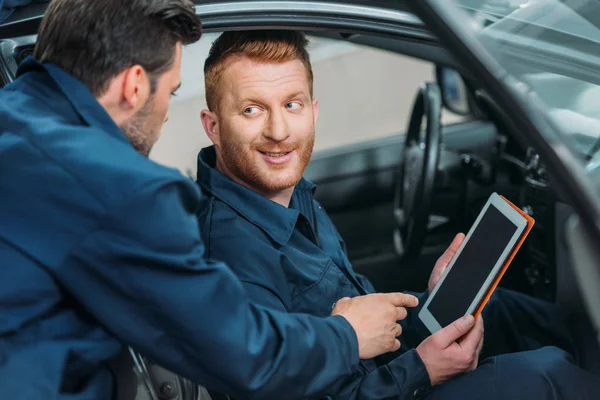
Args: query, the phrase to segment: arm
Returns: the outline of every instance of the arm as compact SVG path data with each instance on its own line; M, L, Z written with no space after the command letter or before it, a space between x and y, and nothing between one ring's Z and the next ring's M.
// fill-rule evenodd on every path
M335 396L336 398L354 400L372 400L395 399L410 400L416 398L415 393L417 390L421 392L428 391L431 386L429 376L426 367L415 349L413 349L396 358L386 365L380 367L368 373L361 371L360 375L345 380L345 384Z
M199 195L184 181L156 184L137 191L137 197L107 216L72 251L57 272L58 277L69 292L115 336L165 367L210 388L241 398L280 398L283 390L288 398L304 398L323 394L329 386L350 374L359 361L356 334L343 317L318 318L267 311L250 304L240 283L223 263L206 261L195 214Z
M351 400L408 399L413 399L415 390L428 390L430 386L429 375L417 351L413 349L398 357L389 363L374 370L369 373L363 368L356 368L353 375L345 379L340 379L337 391L329 394L337 399ZM281 298L274 289L274 285L263 284L259 285L251 282L242 282L251 300L257 304L267 307L273 307L278 310L286 311Z

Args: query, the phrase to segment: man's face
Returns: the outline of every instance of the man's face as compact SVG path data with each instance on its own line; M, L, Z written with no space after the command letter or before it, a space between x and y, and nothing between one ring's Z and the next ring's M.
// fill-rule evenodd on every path
M171 95L177 90L181 82L180 75L182 52L182 47L179 42L176 47L175 58L172 67L167 71L158 77L156 84L156 90L148 99L140 110L135 115L124 122L120 127L138 152L147 157L159 137L163 124L168 120L168 109Z
M318 112L318 104L311 96L307 72L302 62L297 60L280 63L263 63L244 58L239 58L229 62L221 77L221 92L217 113L217 134L213 139L217 148L218 167L238 182L262 194L272 194L295 186L301 178L312 152L315 132L315 125Z

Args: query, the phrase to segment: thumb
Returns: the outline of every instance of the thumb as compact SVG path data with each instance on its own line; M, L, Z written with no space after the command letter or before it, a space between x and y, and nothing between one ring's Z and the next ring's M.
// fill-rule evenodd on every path
M466 315L455 321L451 324L440 330L434 335L438 335L438 339L443 348L447 347L470 331L474 325L474 317L471 315Z

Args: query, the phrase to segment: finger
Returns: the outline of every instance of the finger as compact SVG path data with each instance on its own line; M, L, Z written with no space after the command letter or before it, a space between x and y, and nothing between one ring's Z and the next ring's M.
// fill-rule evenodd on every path
M397 315L396 321L401 320L402 320L406 318L407 316L407 309L404 307L396 307Z
M480 353L481 353L484 341L484 338L482 337L478 345L476 354L477 354L478 357Z
M403 293L385 293L383 295L387 301L398 307L416 307L418 304L418 300L415 296Z
M460 247L460 246L464 240L465 236L463 233L458 233L453 240L450 245L443 254L438 260L437 262L445 265L449 264L452 259Z
M395 329L395 337L399 337L402 333L403 330L401 325L400 324L396 324Z
M440 330L431 336L436 336L436 339L443 348L446 348L452 344L457 340L472 330L474 323L474 319L472 315L467 315L455 321L451 324Z
M428 282L428 289L431 293L445 271L450 262L451 262L463 241L464 241L465 235L459 232L454 238L450 245L442 255L436 262Z
M460 347L465 349L465 351L469 351L476 352L477 348L482 340L484 328L483 327L483 322L482 318L477 318L474 325L473 329L470 330L459 343Z
M436 264L444 267L448 265L452 260L464 240L465 236L463 233L458 233L453 240L450 245L438 260Z
M482 350L485 338L485 329L483 329L481 337L477 350L477 356L478 358ZM479 318L481 321L482 326L484 326L484 322L482 317L480 316Z
M395 339L394 345L392 349L391 348L391 352L394 352L400 349L401 345L400 341L397 339Z
M473 370L477 367L479 363L480 353L481 353L484 341L484 338L482 337L477 347L473 361L473 362L471 366L471 370Z

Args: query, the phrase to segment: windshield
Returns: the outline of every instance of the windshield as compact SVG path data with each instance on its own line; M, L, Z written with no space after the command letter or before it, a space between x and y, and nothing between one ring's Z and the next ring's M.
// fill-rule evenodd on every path
M488 50L508 72L531 89L548 108L550 116L562 131L570 137L568 141L577 152L588 157L600 151L600 0L453 0L455 4L464 10L468 15L475 33Z

